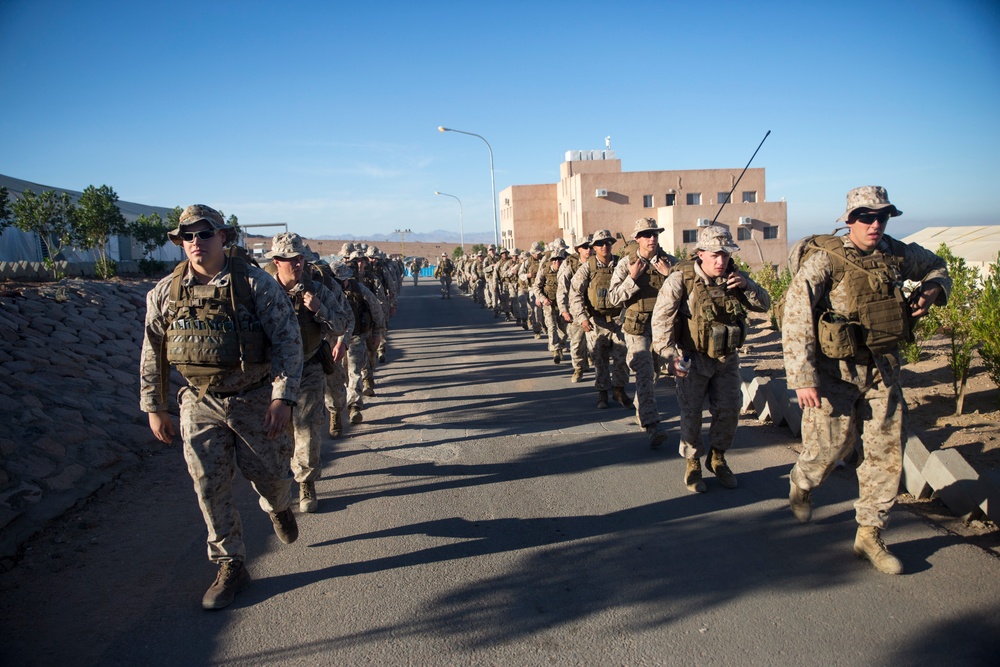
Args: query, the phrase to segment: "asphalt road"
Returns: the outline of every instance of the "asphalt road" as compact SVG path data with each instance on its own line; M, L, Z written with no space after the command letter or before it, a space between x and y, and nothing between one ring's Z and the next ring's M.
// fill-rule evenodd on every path
M554 366L542 343L463 298L444 301L430 282L405 287L393 328L388 363L379 367L378 397L370 400L364 423L325 443L325 476L318 484L320 511L300 518L301 537L294 545L281 545L244 479L238 484L253 583L226 611L205 612L199 603L216 570L205 560L204 529L177 444L33 540L19 567L0 576L0 665L681 665L850 665L997 664L1000 653L1000 559L897 507L886 539L908 568L905 576L885 576L852 555L856 485L852 470L837 471L815 495L814 522L799 526L787 508L787 474L795 456L788 431L745 420L729 460L741 483L737 490L721 489L708 474L708 494L690 495L682 484L683 460L676 454L676 437L655 453L624 407L595 410L591 373L582 384L570 384L568 364ZM661 412L676 425L676 402L668 379L657 386Z

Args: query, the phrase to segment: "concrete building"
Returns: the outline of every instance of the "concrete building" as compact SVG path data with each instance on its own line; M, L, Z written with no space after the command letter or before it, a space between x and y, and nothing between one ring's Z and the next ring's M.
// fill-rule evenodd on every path
M560 169L560 181L554 184L509 186L499 194L501 239L505 247L523 249L536 240L550 241L559 235L570 243L599 229L608 229L629 239L635 219L652 216L665 231L660 236L660 244L669 252L682 248L693 250L699 227L712 221L743 169L718 169L623 172L613 150L597 151L568 151ZM741 247L740 257L755 269L767 263L782 267L787 259L787 210L785 202L767 202L764 168L749 169L716 221L732 229Z
M989 277L990 266L996 262L1000 256L1000 224L980 226L937 226L927 227L902 239L905 243L917 243L935 253L941 245L945 243L955 256L963 258L969 266L978 270L981 282Z

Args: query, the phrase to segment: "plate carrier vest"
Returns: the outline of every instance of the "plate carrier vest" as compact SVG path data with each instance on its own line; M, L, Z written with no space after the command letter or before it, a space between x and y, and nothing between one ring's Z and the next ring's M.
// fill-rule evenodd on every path
M680 312L678 319L679 346L685 350L693 350L715 359L721 359L737 351L745 342L747 331L746 309L737 292L728 290L722 285L707 285L695 272L696 260L685 260L677 264L673 270L681 271L687 299L686 303L688 307Z
M625 318L622 328L624 332L634 335L644 335L649 329L649 322L659 290L666 278L657 271L651 264L647 264L644 270L635 281L640 289L623 304L625 311ZM638 247L621 261L627 261L630 265L637 261L638 255ZM666 254L659 248L656 255L663 261L668 261Z
M609 298L609 289L615 266L613 261L607 266L599 267L596 254L587 259L591 276L586 296L588 314L592 316L599 315L608 319L616 317L620 313L621 308L612 304Z

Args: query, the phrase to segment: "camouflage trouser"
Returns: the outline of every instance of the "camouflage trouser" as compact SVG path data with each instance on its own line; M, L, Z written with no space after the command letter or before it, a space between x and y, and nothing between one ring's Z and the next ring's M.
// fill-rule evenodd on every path
M519 321L528 321L529 305L528 298L529 294L527 290L519 285L518 285L516 294L515 305L515 318Z
M529 326L533 333L537 334L541 333L544 319L543 311L541 307L536 301L534 295L529 292L526 296L527 298L527 319Z
M369 334L362 336L352 336L347 357L348 378L347 387L347 407L357 406L359 409L364 407L364 397L362 393L364 376L369 367L369 359L368 346Z
M294 433L294 452L291 462L291 467L295 481L300 483L319 480L321 473L320 452L322 441L324 396L327 377L318 361L304 363L302 371L299 400L293 410L292 420Z
M542 306L544 317L546 327L548 331L548 348L549 352L561 351L565 344L567 336L566 329L566 323L560 315L554 302L547 306Z
M657 408L654 390L655 386L654 359L651 350L651 331L643 335L624 334L627 351L626 361L635 378L636 391L635 402L637 416L642 427L647 427L660 421L660 416Z
M676 377L677 396L680 409L680 455L687 459L700 458L703 454L702 433L703 411L704 402L707 396L712 419L709 429L709 447L724 451L731 447L738 424L740 411L742 407L741 381L738 355L734 354L723 363L717 363L705 357L706 363L700 364L693 360L691 371L684 378ZM706 375L697 371L704 368L709 372L714 368L714 374Z
M487 279L485 288L486 306L496 311L498 308L499 304L497 288L495 281L491 279Z
M377 347L377 353L380 355L385 355L387 351L387 332L381 336L380 341Z
M473 285L473 299L475 303L485 306L485 280L476 280Z
M185 387L177 394L180 411L180 428L185 459L208 531L208 559L216 563L231 560L244 560L246 554L241 520L233 498L232 483L237 466L259 495L259 505L266 512L279 512L289 508L291 476L289 464L293 449L291 428L269 440L263 428L263 421L271 401L271 384L266 385L238 396L219 398L207 395L199 403L195 391Z
M330 412L342 412L346 406L348 373L347 368L347 354L339 362L335 363L335 369L333 373L326 376L325 405Z
M582 369L588 366L587 358L588 352L587 338L582 328L574 322L568 322L566 326L567 337L569 341L569 347L573 369Z
M857 524L885 528L900 485L903 446L908 436L908 412L899 384L887 387L880 382L863 391L856 386L828 376L820 375L820 408L803 408L801 428L803 449L790 475L791 482L803 490L810 490L820 485L835 467L853 448L858 434L862 436L863 460L857 470L860 497L855 504Z
M441 276L439 279L441 287L442 298L450 298L451 282L451 276Z
M606 391L618 387L626 387L629 379L629 372L626 363L626 357L627 351L623 340L621 331L614 325L609 325L607 321L595 316L590 318L592 330L586 333L586 339L593 358L595 374L595 389Z
M361 372L363 382L374 384L374 378L377 350L378 346L374 341L374 337L371 335L364 337L364 344L366 348L366 363Z

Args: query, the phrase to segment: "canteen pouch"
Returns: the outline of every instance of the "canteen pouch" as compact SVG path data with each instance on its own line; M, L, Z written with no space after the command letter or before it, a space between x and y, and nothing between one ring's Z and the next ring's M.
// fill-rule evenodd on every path
M821 315L817 324L817 340L821 353L832 359L847 359L855 357L858 352L858 347L856 327L844 318L827 310Z
M624 322L622 328L625 333L636 335L644 335L647 331L651 313L637 311L635 310L626 310Z

